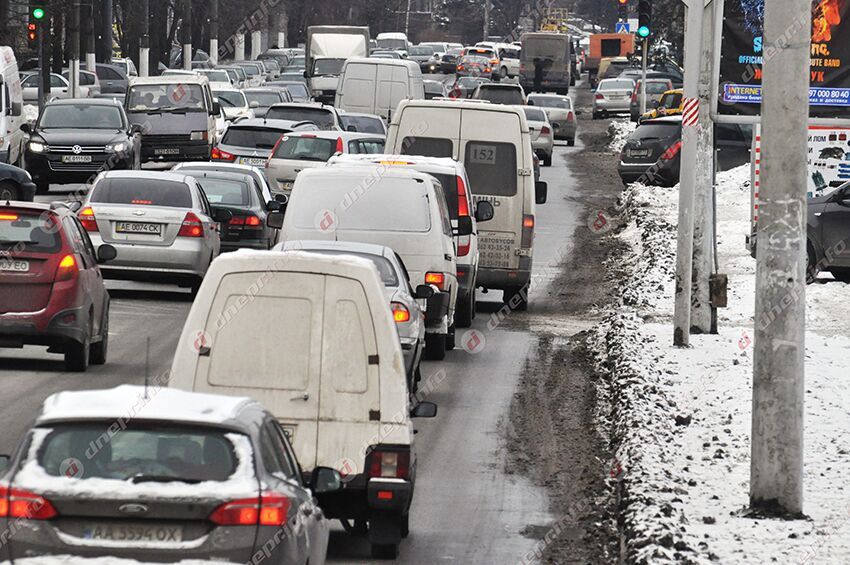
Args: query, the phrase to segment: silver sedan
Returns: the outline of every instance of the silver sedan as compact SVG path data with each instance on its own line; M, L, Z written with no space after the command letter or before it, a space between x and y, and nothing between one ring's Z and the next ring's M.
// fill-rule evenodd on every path
M175 173L143 171L109 171L98 176L78 215L95 246L107 243L119 250L120 258L101 269L106 278L174 283L197 290L211 262L220 252L219 222L227 222L232 215L229 211L212 208L193 177Z
M409 393L415 393L421 380L420 362L425 343L425 324L423 307L419 304L419 300L427 300L434 291L428 286L412 288L406 268L401 258L389 247L367 243L296 240L280 244L273 249L280 251L300 251L323 254L342 254L362 257L373 262L384 284L386 296L394 317L401 344L408 377Z
M626 113L630 111L631 95L635 86L634 80L627 78L603 79L598 85L594 93L594 98L592 108L593 112L592 119L598 119L606 116L611 113Z
M553 127L549 121L547 115L542 109L531 106L523 106L528 124L532 144L532 148L537 155L541 159L543 166L551 166L554 148L554 136Z

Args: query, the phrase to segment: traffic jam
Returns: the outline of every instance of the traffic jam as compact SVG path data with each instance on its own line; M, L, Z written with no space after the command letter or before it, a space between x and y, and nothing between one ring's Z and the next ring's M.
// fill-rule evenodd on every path
M417 524L411 518L417 474L418 423L445 415L430 398L435 384L465 351L481 293L501 292L504 306L520 313L528 308L539 209L548 199L540 168L551 166L556 148L576 143L577 114L567 93L577 77L569 35L535 32L513 43L410 43L403 33L371 34L366 27L313 26L303 48L270 48L255 60L200 62L140 78L131 59L115 59L83 77L76 98L65 87L32 116L28 88L38 82L38 69L20 70L13 49L1 48L8 163L0 165L0 347L21 351L15 366L65 359L22 439L0 460L0 561L47 563L46 556L165 562L324 563L341 525L344 535L367 540L371 558L394 559ZM98 367L129 362L109 349L113 328L126 326L126 288L140 290L137 317L156 316L159 305L145 306L144 297L159 292L188 303L177 341L140 330L135 343L144 367L113 388L99 387ZM164 359L170 369L159 375L149 368ZM536 61L548 58L545 85ZM120 84L104 85L113 72Z

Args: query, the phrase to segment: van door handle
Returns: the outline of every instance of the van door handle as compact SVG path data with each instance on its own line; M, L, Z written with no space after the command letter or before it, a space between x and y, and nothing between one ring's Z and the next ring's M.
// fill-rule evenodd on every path
M309 394L307 393L302 394L304 395L299 395L291 398L291 401L302 400L300 401L305 401L305 402L309 400Z
M453 257L451 254L444 254L444 256L445 260L450 261L454 258Z

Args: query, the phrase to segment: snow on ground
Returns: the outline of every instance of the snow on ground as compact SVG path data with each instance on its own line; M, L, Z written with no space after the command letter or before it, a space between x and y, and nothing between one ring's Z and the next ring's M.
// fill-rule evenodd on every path
M608 146L612 152L619 154L624 146L629 135L637 128L637 124L627 120L614 120L609 127L609 133L612 139Z
M611 269L619 272L621 300L588 338L598 372L603 376L600 393L613 442L621 446L612 468L622 468L620 479L629 560L634 562L721 563L850 563L850 488L842 472L850 462L850 388L844 383L850 372L850 304L847 285L825 278L807 287L805 487L805 520L783 521L745 517L749 487L755 263L743 244L749 229L749 166L719 174L717 190L720 271L729 274L729 308L720 311L720 335L692 336L690 349L672 348L673 283L678 190L633 185L625 190L621 229L614 237L629 246L624 254L611 259Z
M33 123L37 121L39 112L37 105L28 105L23 105L24 116L27 122Z

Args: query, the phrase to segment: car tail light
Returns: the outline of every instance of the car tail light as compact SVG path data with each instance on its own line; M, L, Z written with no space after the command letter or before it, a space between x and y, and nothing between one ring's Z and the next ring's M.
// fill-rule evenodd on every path
M57 512L51 502L39 495L25 490L10 488L7 486L0 486L0 517L25 519L32 520L49 520L57 516Z
M222 150L216 147L212 149L211 155L211 159L216 160L234 161L236 158L236 156L228 152Z
M595 97L596 100L604 100L605 98L603 94L596 94Z
M74 279L78 273L77 262L75 256L71 254L63 256L60 261L56 271L55 282L62 282Z
M493 59L490 61L491 65L498 65L500 61L497 59Z
M458 210L458 216L469 216L470 214L465 183L461 176L456 176L457 188Z
M567 120L568 122L572 122L575 120L575 116L573 111L569 111L567 116Z
M551 133L551 131L549 127L545 126L543 126L540 131L540 135L550 135Z
M79 219L84 228L89 232L97 232L99 231L95 216L92 208L88 206L81 210L78 216Z
M400 303L396 302L392 302L391 304L394 320L397 323L402 323L410 321L410 313L406 306Z
M457 67L457 71L462 71L464 70L464 66L462 65L458 65Z
M0 220L11 221L16 221L19 219L18 215L8 214L0 214Z
M203 226L201 220L192 212L188 212L184 218L180 229L178 233L178 237L192 237L194 238L203 237Z
M277 151L280 144L283 140L285 136L281 135L275 144L270 154L265 163L265 168L269 168L271 161L275 156Z
M435 286L441 290L445 290L444 287L445 281L445 277L444 273L434 272L427 272L425 275L425 283L430 284Z
M208 518L212 522L218 525L234 526L247 525L280 526L286 523L291 502L288 497L275 493L265 493L260 497L235 500L223 504L216 508Z
M681 140L680 140L670 147L663 153L662 158L664 160L670 160L674 158L679 152L681 150L682 144Z
M336 152L339 153L343 153L344 151L344 145L343 140L341 137L337 139L336 146Z
M637 91L634 91L632 95L631 100L632 103L636 103L637 102L637 98L638 96Z
M370 477L383 478L398 478L405 479L409 478L410 457L410 453L402 451L389 451L373 450L367 457L367 467Z
M459 242L457 248L457 253L458 257L464 257L468 255L470 251L471 247L471 239L466 235L463 239L464 243Z
M533 237L534 232L535 220L533 215L524 215L523 218L521 241L521 248L528 248L532 247Z

